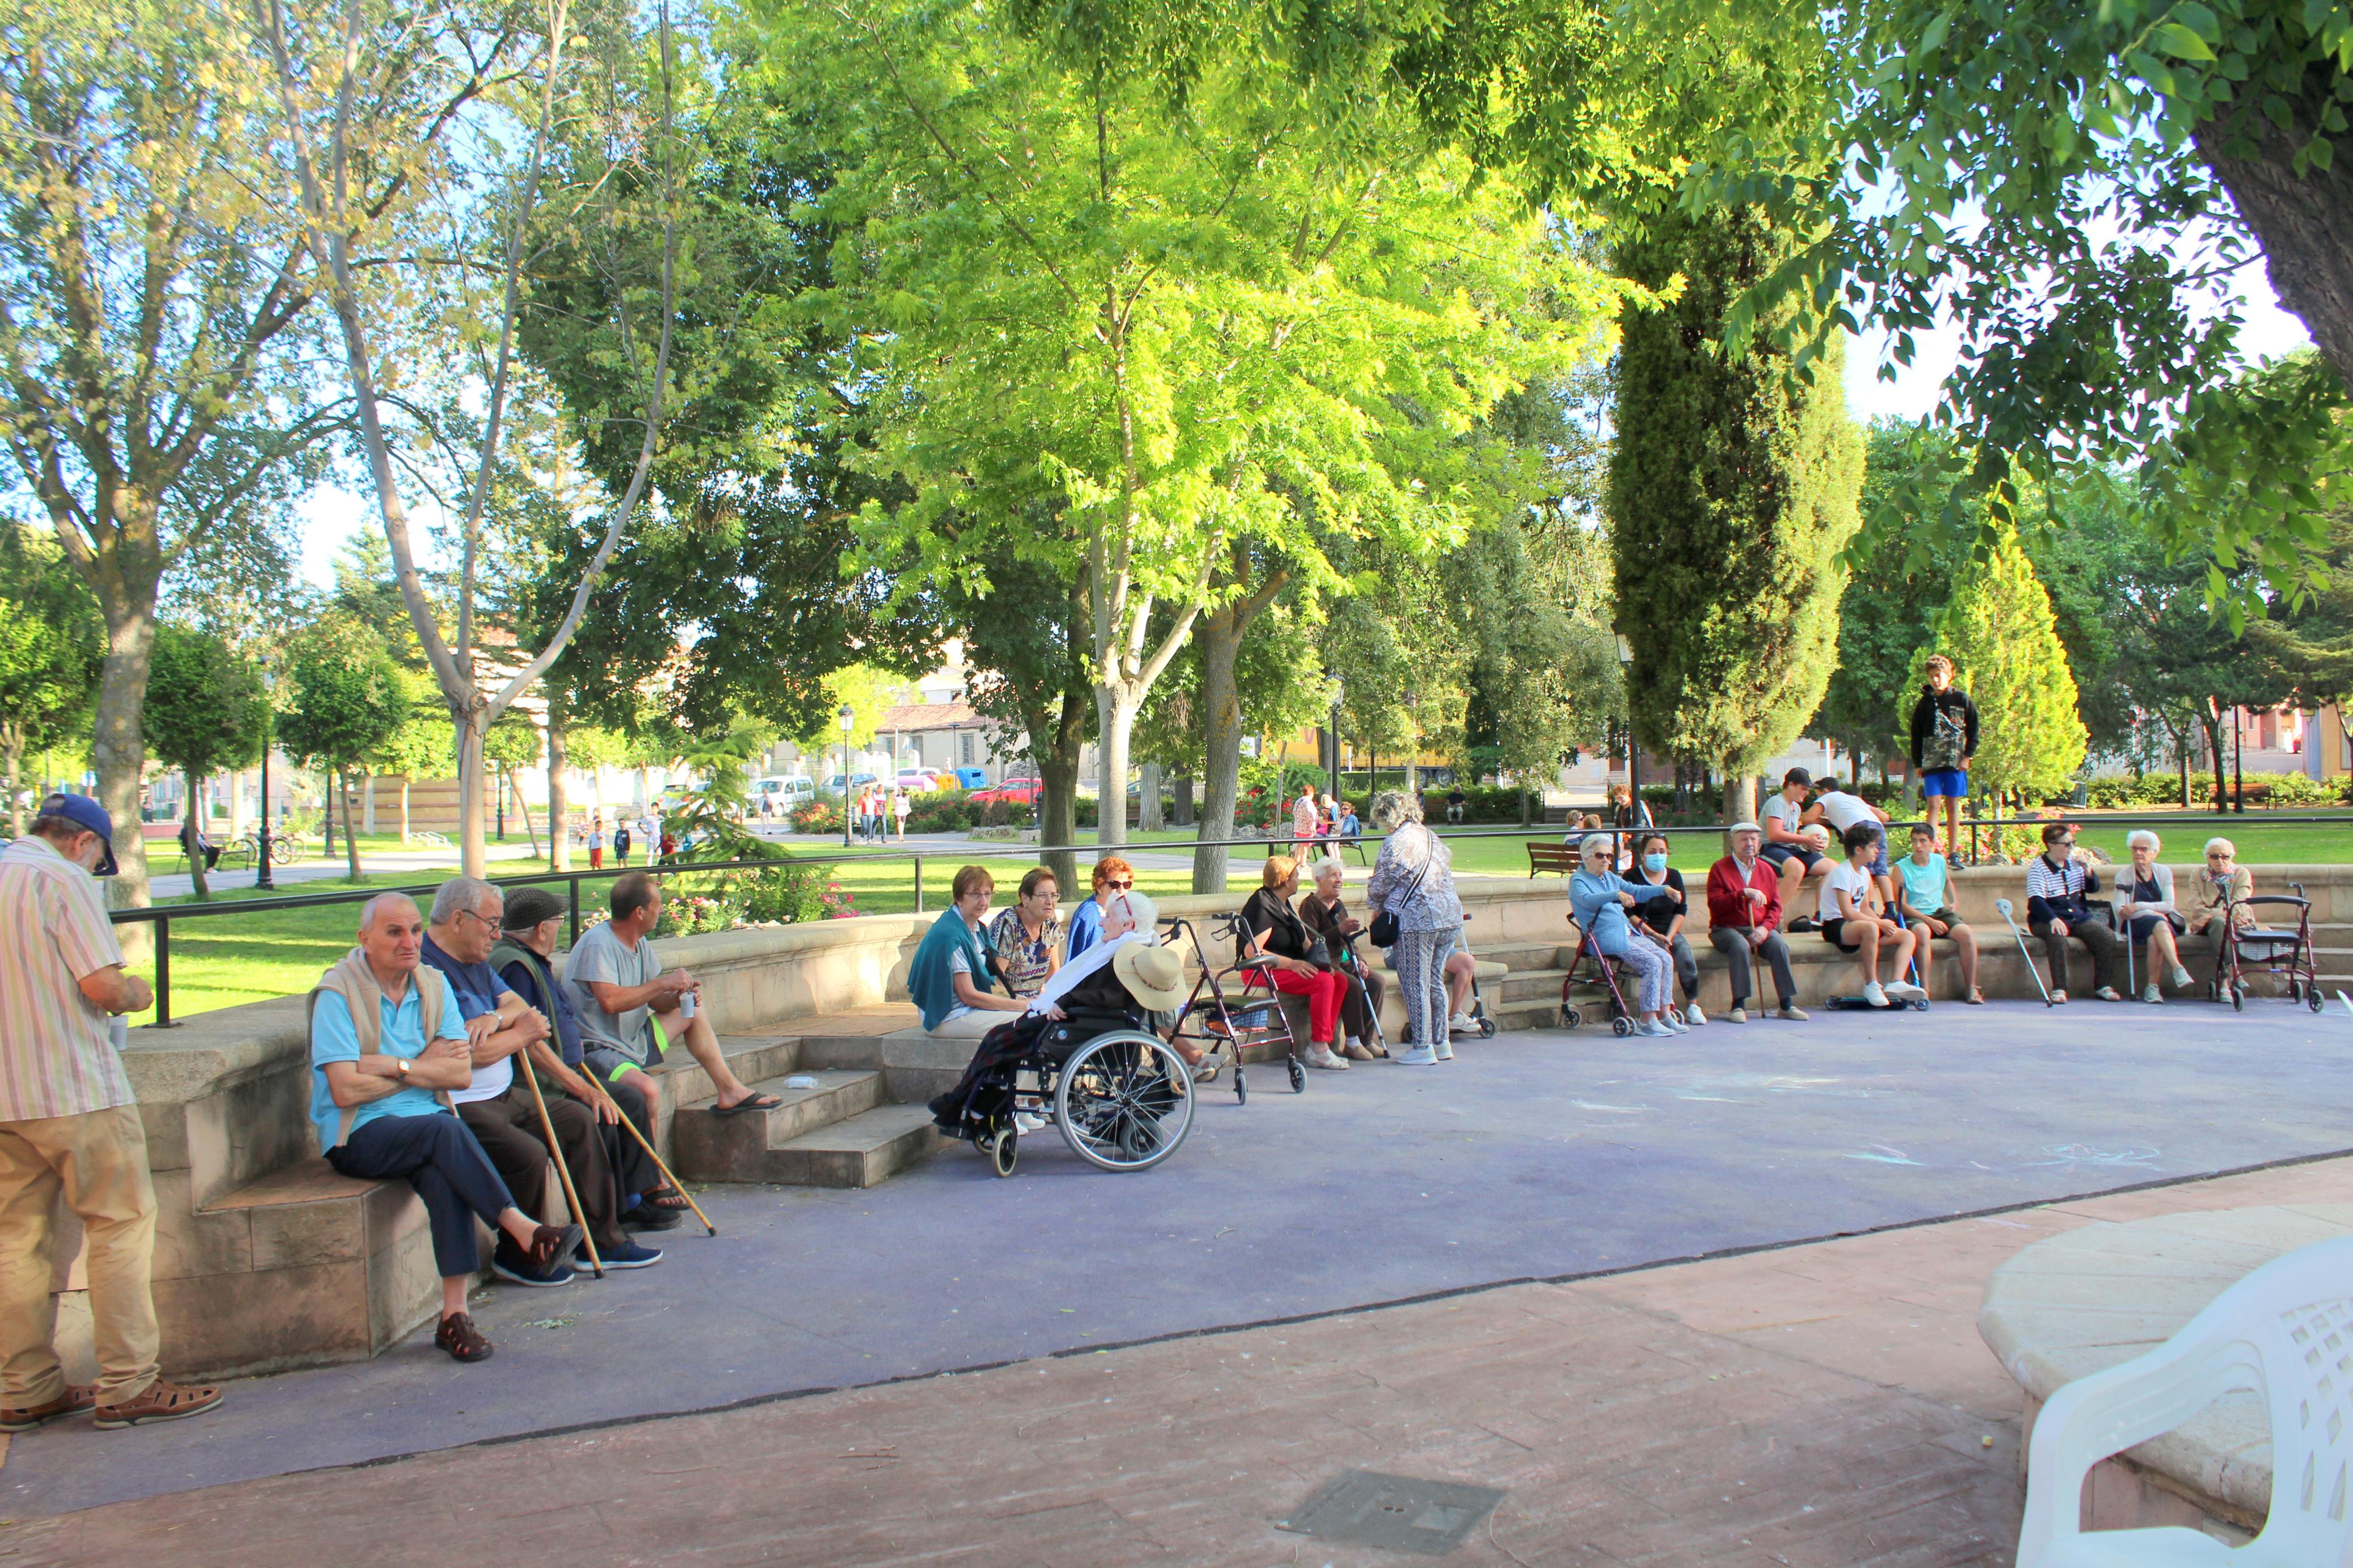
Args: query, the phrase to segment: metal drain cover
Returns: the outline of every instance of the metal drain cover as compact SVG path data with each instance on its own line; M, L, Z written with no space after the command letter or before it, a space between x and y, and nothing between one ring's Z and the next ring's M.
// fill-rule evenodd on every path
M1402 1477L1354 1469L1344 1472L1316 1490L1277 1528L1329 1540L1440 1557L1456 1550L1506 1494L1501 1490L1469 1484Z

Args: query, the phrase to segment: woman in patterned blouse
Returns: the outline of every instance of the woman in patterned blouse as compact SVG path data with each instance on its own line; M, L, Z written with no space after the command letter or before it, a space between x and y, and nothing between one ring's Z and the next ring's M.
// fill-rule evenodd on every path
M1061 963L1058 950L1062 930L1057 916L1059 888L1052 870L1039 866L1027 874L1020 883L1017 900L994 918L987 931L987 945L1011 996L1023 999L1038 994Z

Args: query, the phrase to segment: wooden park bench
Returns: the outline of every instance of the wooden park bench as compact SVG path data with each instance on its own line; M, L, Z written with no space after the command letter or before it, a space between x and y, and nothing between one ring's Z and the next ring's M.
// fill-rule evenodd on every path
M1565 844L1531 841L1526 846L1529 857L1531 876L1543 873L1573 874L1578 868L1577 852Z

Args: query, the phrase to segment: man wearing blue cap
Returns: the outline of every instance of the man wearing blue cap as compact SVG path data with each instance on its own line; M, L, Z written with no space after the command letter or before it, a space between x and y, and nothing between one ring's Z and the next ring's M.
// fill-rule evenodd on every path
M41 801L28 833L0 850L0 1432L16 1433L95 1407L98 1426L114 1428L195 1415L219 1403L219 1389L173 1384L159 1377L160 1336L149 1284L157 1216L142 1119L114 1041L110 1016L144 1010L153 1000L148 983L129 973L93 877L115 874L111 816L94 799L53 794ZM60 1197L80 1220L88 1240L87 1277L100 1377L95 1386L68 1384L54 1348L54 1206Z

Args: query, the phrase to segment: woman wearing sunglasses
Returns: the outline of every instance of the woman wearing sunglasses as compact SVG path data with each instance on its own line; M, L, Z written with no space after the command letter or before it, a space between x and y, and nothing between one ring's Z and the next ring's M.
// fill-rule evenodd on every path
M1071 916L1064 963L1071 962L1102 939L1103 912L1113 897L1122 892L1134 889L1134 869L1123 857L1111 854L1099 860L1092 868L1092 896L1080 904Z

